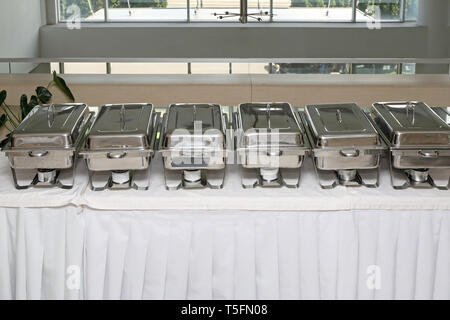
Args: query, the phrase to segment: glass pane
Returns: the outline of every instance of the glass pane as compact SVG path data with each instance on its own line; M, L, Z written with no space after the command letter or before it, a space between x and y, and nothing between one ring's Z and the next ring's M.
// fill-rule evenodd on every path
M41 64L29 62L14 62L12 63L11 64L11 73L14 74L18 74L39 73L50 73L50 69L46 67L49 65L47 64Z
M273 0L274 14L274 21L312 21L316 22L321 21L351 21L352 17L352 0Z
M190 17L191 21L216 21L235 22L239 22L240 4L240 0L190 0ZM251 0L248 2L255 1Z
M80 22L89 21L104 21L105 14L104 10L105 6L105 0L59 0L59 7L60 21L66 21L70 22L73 28L78 28L76 24Z
M267 63L232 63L232 73L235 74L268 74L269 72L269 64Z
M114 74L187 74L187 63L111 63L111 73Z
M113 0L109 0L108 20L113 21L187 21L187 0Z
M371 22L376 24L377 21L394 20L400 20L401 0L359 0L357 3L357 13L356 20L359 22Z
M418 0L405 0L405 20L409 21L413 21L417 20L418 14Z
M60 71L60 68L59 63L50 63L50 70L52 74L55 70L59 75Z
M398 72L398 65L396 64L353 64L353 66L352 70L353 74L397 74Z
M191 63L191 73L194 74L229 74L229 63Z
M296 63L273 63L272 73L277 74L344 74L349 73L349 66L346 64L318 64Z
M270 19L270 0L248 0L248 14L247 21L250 22L254 22L269 21Z
M402 74L415 74L416 64L414 63L405 63L407 64L402 64Z
M106 74L106 63L64 63L64 73L67 74Z

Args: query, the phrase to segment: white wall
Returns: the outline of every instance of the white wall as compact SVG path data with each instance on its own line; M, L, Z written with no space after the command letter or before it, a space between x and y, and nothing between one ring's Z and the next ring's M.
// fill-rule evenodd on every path
M44 24L45 18L42 16L43 0L0 0L0 38L2 42L0 46L0 58L30 58L39 56L39 28ZM16 70L28 71L32 65L24 64L14 66Z
M319 24L253 24L249 25L233 24L188 24L182 23L160 24L137 23L133 24L85 24L80 30L68 30L64 24L41 27L41 57L106 57L195 58L317 58L321 57L336 58L386 58L426 57L427 28L408 24L385 25L379 30L368 30L365 24L337 24L333 23Z

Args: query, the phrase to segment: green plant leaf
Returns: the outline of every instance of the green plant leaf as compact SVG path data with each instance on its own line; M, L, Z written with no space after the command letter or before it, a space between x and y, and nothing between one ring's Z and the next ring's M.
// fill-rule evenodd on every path
M71 91L68 87L64 79L58 76L57 75L55 71L53 73L53 80L57 87L73 102L75 101L75 99Z
M6 114L2 114L0 117L0 127L3 127L5 124L7 120L7 118Z
M30 99L30 100L28 103L27 97L24 93L21 97L20 102L21 112L22 116L22 120L25 118L34 107L35 106L39 104L39 102L37 96L33 95Z
M52 96L51 92L46 88L41 86L40 86L36 88L36 93L39 101L40 101L45 104L49 102L51 100Z
M20 99L20 107L21 109L22 121L25 117L25 115L28 104L28 99L26 94L23 94Z
M2 105L6 99L7 93L5 90L2 90L0 93L0 105Z

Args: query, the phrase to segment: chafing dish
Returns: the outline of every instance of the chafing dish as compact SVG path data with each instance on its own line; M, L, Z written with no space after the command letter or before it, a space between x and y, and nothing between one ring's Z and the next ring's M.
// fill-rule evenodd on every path
M181 188L196 188L201 187L222 188L227 154L226 149L226 130L228 122L219 105L213 104L171 104L164 116L160 141L160 151L163 158L166 188L171 191Z
M373 104L372 115L379 129L381 135L389 146L390 154L391 183L395 189L404 189L409 187L422 188L435 188L447 190L449 186L448 176L445 180L445 185L438 185L433 177L436 169L450 169L450 128L445 121L441 118L428 106L422 102L384 102Z
M317 177L322 188L327 189L333 188L339 185L348 186L355 186L378 187L379 183L379 171L380 159L386 147L382 142L368 115L358 106L353 103L339 104L309 105L305 107L304 119L307 129L308 136L312 145L313 161Z
M131 188L142 190L148 190L148 177L144 179L145 183L141 187L137 181L137 175L147 173L154 153L157 128L157 122L159 114L154 112L153 104L136 104L110 104L101 106L83 148L80 153L85 159L89 172L89 178L91 189L97 191L108 189L120 189ZM106 178L102 182L101 177Z
M83 104L53 104L35 106L18 127L11 133L9 141L3 150L9 159L16 189L26 189L32 187L50 187L55 186L66 189L72 188L74 184L74 172L77 156L77 152L83 141L87 129L92 118L87 106ZM32 176L31 182L24 185L20 181L19 176L23 176L30 172ZM63 181L62 176L66 175L68 169L70 178L68 184Z
M450 125L450 107L433 107L432 110L436 112L436 113L443 121L447 123L447 125Z
M270 187L286 186L291 187L298 187L300 180L300 169L303 162L304 156L308 154L310 148L308 140L304 138L304 132L297 115L288 103L245 103L238 106L238 112L234 115L233 122L235 130L235 142L238 160L242 168L242 184L244 188L252 188L257 186Z

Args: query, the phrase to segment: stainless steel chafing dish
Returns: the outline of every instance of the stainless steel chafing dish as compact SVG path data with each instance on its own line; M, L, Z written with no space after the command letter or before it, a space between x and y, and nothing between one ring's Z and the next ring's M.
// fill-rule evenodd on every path
M66 189L72 188L74 183L74 172L78 150L82 143L92 115L85 104L53 104L35 106L33 109L17 128L11 133L9 141L3 150L9 159L16 189L26 189L30 187L48 187L55 186ZM25 173L31 173L33 177L30 182L24 185L20 182ZM65 183L61 177L67 174L66 170L70 170L70 184Z
M310 148L307 138L304 138L304 130L291 106L287 103L247 103L238 105L238 112L232 117L235 130L235 141L238 160L242 167L242 184L244 188L251 188L258 185L271 187L278 186L298 187L300 180L300 168L303 162L304 156L308 154Z
M368 115L358 106L353 103L341 104L309 105L305 108L304 120L312 147L314 167L321 187L325 189L333 188L338 185L349 186L356 186L377 187L379 182L379 171L380 159L386 146L382 142Z
M148 176L144 181L143 187L139 185L137 177L139 173L147 173L154 152L157 129L157 122L159 114L154 112L153 104L112 104L101 106L86 141L84 149L79 152L85 159L89 171L91 190L100 191L106 189L117 189L132 188L142 190L148 190ZM106 176L107 181L100 179Z
M174 104L170 105L163 119L160 142L160 151L162 155L165 171L165 181L167 190L174 190L182 187L187 188L207 187L214 188L222 188L226 161L226 130L228 122L219 105L213 104L202 104Z
M448 176L445 180L445 185L437 185L433 175L441 174L434 169L450 169L450 127L443 119L439 117L434 110L422 102L384 102L373 104L372 115L379 129L380 133L390 148L390 159L391 181L394 189L402 189L410 187L448 189Z
M435 111L438 116L445 122L449 125L450 125L450 107L433 107L432 110Z

